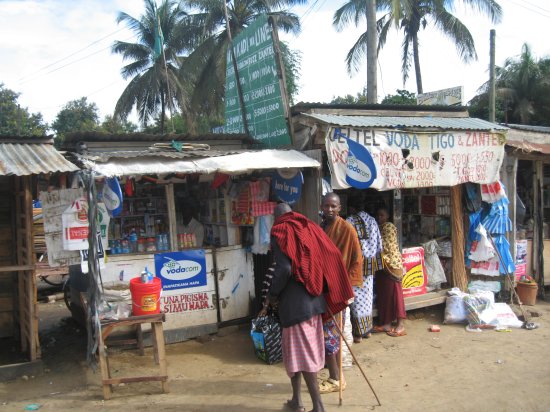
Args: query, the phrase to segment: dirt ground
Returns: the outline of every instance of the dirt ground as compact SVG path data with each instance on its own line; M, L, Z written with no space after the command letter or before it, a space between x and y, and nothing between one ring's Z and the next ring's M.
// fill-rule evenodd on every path
M536 307L525 307L542 315L532 319L541 325L537 330L514 329L510 332L486 331L482 333L467 332L463 325L443 325L443 306L408 313L410 317L406 324L408 336L397 338L377 334L352 348L381 401L382 407L375 407L376 401L356 365L346 371L347 387L343 394L343 406L338 406L338 393L323 395L327 411L362 411L369 410L390 411L550 411L550 303L539 301ZM0 384L0 411L22 411L31 404L39 404L41 411L150 411L220 411L229 412L284 411L283 403L290 395L289 381L281 364L270 366L259 361L254 355L247 327L225 328L215 335L167 346L171 393L162 395L159 383L139 383L116 386L112 400L103 401L99 375L88 368L85 360L86 332L68 317L69 313L62 302L40 304L42 356L45 370L41 376L23 376L14 381ZM145 357L139 357L134 350L117 351L111 359L111 367L115 376L135 373L139 370L154 372L151 351L147 348ZM428 332L430 324L442 324L440 333ZM304 399L306 408L311 409L311 403L304 384Z

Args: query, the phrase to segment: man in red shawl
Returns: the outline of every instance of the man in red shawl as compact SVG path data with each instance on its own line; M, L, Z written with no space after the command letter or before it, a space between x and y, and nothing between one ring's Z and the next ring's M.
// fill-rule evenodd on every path
M275 208L275 221L271 232L273 253L276 264L268 297L271 302L277 301L282 330L283 361L292 386L293 396L286 404L288 408L298 412L305 412L301 397L301 377L303 376L312 400L314 412L324 412L324 408L319 392L316 373L324 367L325 359L323 328L323 319L331 316L327 313L339 313L353 297L353 292L339 251L319 226L302 215L291 211L289 205L281 204Z
M341 208L340 199L337 194L332 192L325 195L322 201L321 207L324 219L323 226L325 232L341 253L345 269L344 276L348 279L352 286L362 286L363 282L362 270L363 266L363 256L361 247L357 233L354 227L348 222L339 216ZM340 380L337 356L341 349L338 328L333 319L329 319L324 323L325 345L325 353L326 363L329 370L329 378L321 383L320 388L320 393L327 393L339 391L340 384L345 389L345 381L342 375L342 383Z

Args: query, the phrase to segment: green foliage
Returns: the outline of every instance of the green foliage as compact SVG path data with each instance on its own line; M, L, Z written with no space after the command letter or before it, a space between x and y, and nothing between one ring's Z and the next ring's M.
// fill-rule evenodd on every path
M365 87L362 92L358 92L356 96L353 96L349 94L345 96L341 96L333 97L333 98L330 103L333 104L367 104L367 92Z
M181 73L186 79L187 88L190 92L189 109L189 123L194 126L195 120L204 112L219 119L224 116L224 107L226 58L229 42L224 11L223 2L219 0L184 0L185 4L194 12L185 19L185 29L192 40L193 48L192 52L181 60ZM235 37L261 14L266 13L270 16L274 17L277 28L286 32L300 32L299 17L283 8L305 3L305 0L233 0L227 4L231 36ZM283 58L290 71L286 71L288 78L287 85L289 89L289 97L293 97L297 90L297 78L299 62L298 54L294 52L283 53Z
M56 118L52 124L52 128L55 132L57 139L62 140L67 133L74 132L78 132L93 131L99 129L99 122L98 109L95 103L89 102L86 97L82 97L82 98L68 102L57 115Z
M301 51L290 49L288 43L281 41L280 43L280 47L285 74L287 93L288 94L289 104L292 105L295 103L295 98L299 90L300 71L300 67L302 55Z
M550 57L538 59L533 55L529 46L525 43L519 56L507 58L503 66L496 68L496 122L540 125L550 125ZM469 110L471 116L488 119L488 93L489 85L487 81L479 90L479 94L471 100Z
M489 104L488 93L477 94L469 103L468 110L470 117L483 119L485 120L489 120ZM505 122L505 113L503 107L503 101L497 97L495 107L495 122L500 123Z
M130 121L126 120L117 120L113 115L107 115L104 120L100 125L99 130L103 132L115 134L132 133L136 132L138 130L138 126Z
M160 118L161 132L164 132L164 124L167 107L173 113L178 106L185 111L188 107L187 102L188 98L178 71L180 55L188 48L188 36L184 29L183 18L187 15L176 0L163 0L158 7L154 0L144 0L145 12L139 19L122 12L118 16L117 22L124 22L134 33L138 39L138 43L132 43L117 41L113 44L112 52L121 54L124 60L131 61L121 69L122 78L131 80L117 102L114 115L117 120L125 120L134 107L142 124L146 126L148 121L155 118ZM158 21L160 21L160 29L163 36L159 35Z
M3 83L0 83L0 135L7 136L45 136L49 126L44 122L41 113L29 113L27 108L22 108L18 103L19 94L5 87Z
M165 133L184 134L192 133L195 134L204 134L211 133L213 128L223 125L223 119L216 118L205 114L201 114L194 119L193 128L189 127L189 120L184 116L180 114L177 114L165 120ZM142 129L142 132L150 134L162 134L160 120L158 117L153 123L146 126Z
M383 104L406 105L417 105L416 94L412 93L406 90L400 89L396 89L397 94L393 95L389 94L383 99L381 103Z
M377 14L381 16L377 22L377 29L379 37L378 46L378 51L385 45L388 33L393 26L403 31L404 37L402 44L402 63L403 85L408 78L410 69L414 64L418 94L423 92L420 68L419 45L419 35L423 29L431 25L452 41L455 46L460 57L465 63L477 59L473 38L467 27L451 13L459 1L451 0L447 1L435 0L376 0ZM333 24L339 30L343 30L347 26L353 23L356 27L365 19L367 7L367 1L361 0L349 0L336 11L333 18ZM481 14L489 16L492 22L496 23L500 21L502 13L501 7L493 0L461 0L462 4ZM367 50L367 38L365 30L350 50L346 58L347 69L351 73L356 72L361 66Z

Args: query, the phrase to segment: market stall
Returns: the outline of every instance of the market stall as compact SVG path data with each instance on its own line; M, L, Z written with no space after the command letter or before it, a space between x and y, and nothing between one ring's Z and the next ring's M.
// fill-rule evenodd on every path
M372 215L381 203L393 210L393 221L397 226L407 272L403 281L406 307L410 309L444 302L445 293L437 290L449 285L466 288L464 216L462 212L462 184L469 182L485 184L497 181L504 154L505 135L507 128L478 119L469 118L466 110L460 107L302 104L293 107L294 130L309 137L309 147L324 149L329 169L324 171L333 189L339 193L345 204L346 198L358 190L366 194L365 210ZM439 261L443 269L446 281L435 279L433 269L423 267L429 253ZM419 272L428 272L423 276L417 276Z
M550 265L546 264L550 259L550 128L538 126L518 125L507 125L510 129L508 135L505 160L501 169L501 178L506 184L509 189L510 197L510 215L514 228L509 239L512 249L516 251L516 278L524 275L533 276L539 284L539 294L544 292L543 285L550 285Z
M166 317L164 328L167 342L173 342L215 331L219 324L249 316L255 294L253 254L266 253L269 245L269 232L275 200L288 196L301 201L304 210L307 196L300 196L303 179L320 166L318 162L302 153L292 150L247 150L242 135L195 137L171 136L167 138L138 135L133 142L127 135L121 141L106 135L69 136L65 143L75 162L95 175L102 241L105 254L101 278L104 287L121 287L147 269L163 281L159 304ZM83 256L75 251L64 261L72 266L71 282L78 293L86 288L80 268ZM120 199L116 207L108 205L113 197ZM47 215L48 203L46 194L42 202ZM310 193L317 193L317 188L313 187ZM72 200L83 195L77 193Z
M77 170L76 166L67 161L63 157L53 146L53 139L46 137L24 137L18 136L0 138L0 303L0 335L6 348L12 345L13 351L4 350L0 370L0 380L13 379L23 373L35 374L40 370L39 361L41 354L38 332L38 323L33 232L33 201L32 179L38 175L59 172L68 172Z

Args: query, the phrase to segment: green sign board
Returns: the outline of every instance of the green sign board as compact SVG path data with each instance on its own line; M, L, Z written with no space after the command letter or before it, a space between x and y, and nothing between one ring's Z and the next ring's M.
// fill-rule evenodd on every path
M276 57L271 27L266 15L262 15L233 39L234 50L243 97L248 128L251 136L266 147L278 147L291 145L291 141L286 116L285 103L282 97L280 80L277 71ZM244 133L244 128L235 72L230 50L227 51L227 61L225 97L225 125L224 132L229 133Z

